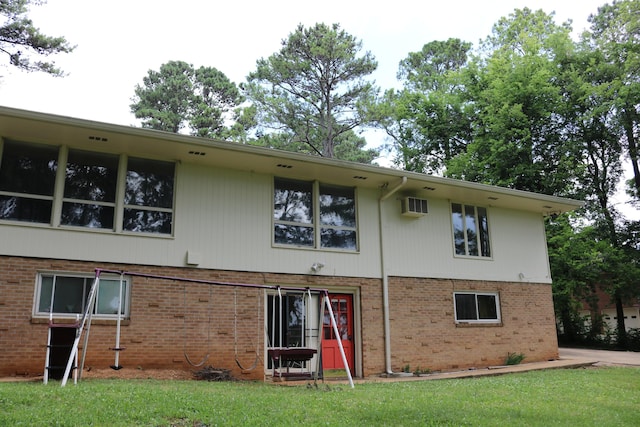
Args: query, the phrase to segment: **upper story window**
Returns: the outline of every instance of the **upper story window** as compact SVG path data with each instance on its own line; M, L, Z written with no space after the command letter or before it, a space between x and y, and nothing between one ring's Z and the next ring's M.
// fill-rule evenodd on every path
M47 224L51 222L51 214L53 205L55 181L58 164L58 148L56 147L27 144L5 141L0 147L0 219Z
M133 158L129 158L126 179L126 187L124 199L124 217L123 230L134 231L170 234L173 215L174 167L172 163Z
M81 316L85 311L87 306L91 287L95 279L94 277L75 275L68 275L49 273L40 273L37 282L35 316L50 316L60 318ZM99 278L95 304L92 315L98 318L117 318L120 307L123 316L127 318L129 311L129 282L124 278L122 282L122 304L120 304L120 278L104 276Z
M489 228L486 208L456 203L451 204L452 215L453 235L455 251L455 255L468 256L472 256L491 257L491 250L489 236Z
M355 192L354 188L325 185L317 182L292 180L279 178L274 178L274 243L314 248L329 248L349 250L353 251L357 250L357 228L355 198Z
M455 318L456 322L475 323L499 323L501 318L500 313L499 297L497 293L456 292L454 295L454 300Z
M69 150L66 166L64 193L60 223L64 225L80 226L92 228L113 229L114 225L117 180L118 174L118 156L74 150Z
M123 156L9 141L2 143L0 154L0 220L7 220L108 230L162 234L172 234L175 163L127 157Z

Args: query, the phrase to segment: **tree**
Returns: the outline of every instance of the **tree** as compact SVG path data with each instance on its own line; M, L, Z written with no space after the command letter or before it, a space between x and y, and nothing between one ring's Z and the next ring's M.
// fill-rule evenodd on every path
M169 61L161 66L159 71L149 70L148 75L143 78L143 85L136 85L135 92L130 108L137 118L141 118L143 127L177 133L189 128L189 134L203 137L224 139L228 138L241 139L243 134L237 128L236 123L250 123L249 119L240 119L241 112L238 107L243 100L237 87L220 71L212 67L201 67L195 70L192 65L182 61ZM226 126L228 121L235 122L231 127Z
M250 73L244 86L245 94L257 108L258 120L264 134L276 132L285 134L281 140L286 142L286 147L296 149L302 144L307 146L311 152L326 157L334 157L337 151L336 147L342 142L341 136L364 124L366 120L359 108L360 104L375 96L376 89L372 83L364 80L378 67L374 57L368 52L358 58L362 43L336 25L317 24L309 29L300 25L283 41L281 50L266 59L258 59L255 72Z
M571 134L566 133L564 90L558 76L560 60L569 55L574 47L569 35L570 24L556 25L551 15L525 8L499 20L482 46L485 55L474 59L477 76L468 82L474 104L475 114L473 141L468 144L465 151L448 163L447 174L453 177L546 194L571 195L579 169L580 157Z
M631 187L635 195L640 188L640 171L638 167L638 150L637 133L640 117L638 113L640 90L640 49L636 46L640 32L640 1L614 1L612 5L605 5L589 18L591 25L590 31L583 33L580 55L586 58L577 65L583 85L574 87L574 96L569 104L579 106L583 112L578 121L585 147L585 187L590 189L591 208L590 213L602 239L606 239L616 252L609 265L619 267L608 278L605 289L615 303L617 314L617 338L619 347L626 348L628 343L623 308L625 304L631 302L638 291L638 279L629 271L637 271L638 246L629 245L629 239L625 237L631 225L623 220L610 201L622 176L621 160L626 152L634 173Z
M636 0L613 1L612 5L606 4L598 9L598 13L589 17L591 25L590 32L585 34L585 38L589 43L591 49L601 51L605 60L617 72L617 76L609 82L611 86L612 94L607 103L616 109L618 120L623 130L622 136L625 142L629 160L633 169L632 194L638 194L640 190L640 174L638 140L638 128L640 124L640 115L638 111L640 96L640 2Z
M357 135L354 131L350 131L339 135L336 139L337 143L335 149L334 157L343 160L360 163L369 164L379 157L380 153L379 149L373 148L366 148L366 139ZM289 151L293 151L310 155L317 154L310 148L308 144L290 139L290 135L283 133L269 133L260 135L256 140L249 141L249 144L259 146Z
M471 48L471 44L457 39L450 39L446 41L435 41L425 44L420 52L411 52L400 64L398 78L404 81L404 88L400 91L388 90L377 104L368 109L378 124L392 139L395 151L399 155L394 162L407 170L431 173L442 173L449 161L457 155L464 151L471 138L472 113L463 81L464 75L462 71L467 64L467 55Z
M73 51L75 46L70 45L64 37L52 37L44 35L40 31L26 15L30 5L42 5L45 0L0 0L0 15L5 18L0 27L0 52L8 56L9 64L25 71L41 71L56 76L64 76L63 71L57 67L53 61L47 61L33 60L32 55L47 56L59 53L69 53Z

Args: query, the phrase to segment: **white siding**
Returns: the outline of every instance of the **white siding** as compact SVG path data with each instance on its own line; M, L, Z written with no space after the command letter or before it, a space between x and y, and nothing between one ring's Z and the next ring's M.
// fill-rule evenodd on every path
M539 214L488 207L489 227L492 257L454 257L452 229L450 214L450 201L442 199L429 198L429 213L421 218L408 218L401 215L400 197L391 198L385 202L383 215L385 223L384 236L388 275L420 277L467 279L474 280L521 281L544 283L550 283L543 218Z
M327 275L369 277L380 277L376 190L358 190L359 252L351 252L272 247L273 177L254 173L182 164L178 165L175 190L174 237L163 237L119 234L89 230L56 229L45 226L28 226L6 222L0 226L0 253L8 255L47 257L77 260L171 266L187 266L187 253L200 260L199 264L190 267L248 271L259 271L301 274L309 274L312 263L321 262L325 265L320 274Z
M315 261L323 263L322 275L365 277L381 277L378 211L379 191L371 189L357 189L359 252L352 252L276 247L272 246L273 177L268 175L194 165L178 164L175 190L174 237L139 236L84 230L5 224L0 225L0 254L92 261L249 271L307 274ZM419 219L401 216L401 195L394 195L383 203L386 274L399 276L510 281L550 282L543 222L540 214L488 207L492 258L454 256L449 200L429 198L429 213ZM187 254L198 262L188 265Z

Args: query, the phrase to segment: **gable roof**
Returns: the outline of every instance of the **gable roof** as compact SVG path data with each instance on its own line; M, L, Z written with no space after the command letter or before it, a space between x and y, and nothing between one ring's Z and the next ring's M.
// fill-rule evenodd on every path
M393 188L406 178L401 193L414 196L444 198L471 204L508 208L540 213L545 215L566 212L582 206L583 202L575 200L413 172L319 157L311 155L147 129L106 123L4 107L0 107L0 137L27 142L39 142L51 144L54 138L59 144L79 149L121 153L144 158L170 160L216 167L249 171L257 173L303 180L318 180L324 183L375 189Z

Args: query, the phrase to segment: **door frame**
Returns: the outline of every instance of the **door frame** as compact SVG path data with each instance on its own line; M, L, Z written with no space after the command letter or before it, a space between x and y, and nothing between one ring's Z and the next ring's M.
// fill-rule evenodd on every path
M362 337L361 306L360 295L360 289L355 287L345 287L343 288L331 287L327 288L329 295L334 294L340 294L351 295L353 300L352 302L353 318L353 339L354 361L354 372L351 372L352 376L357 377L363 377L362 360L362 353L361 349Z

